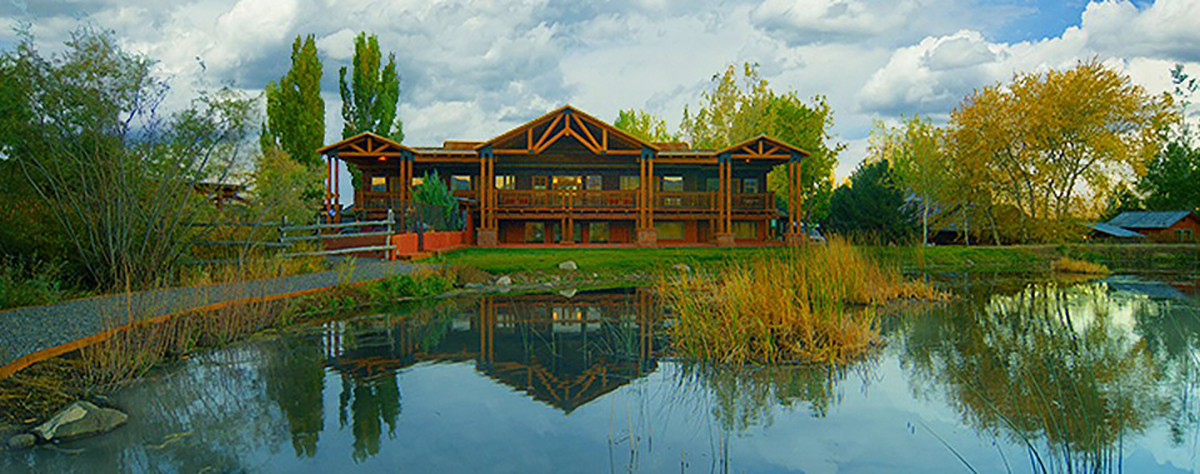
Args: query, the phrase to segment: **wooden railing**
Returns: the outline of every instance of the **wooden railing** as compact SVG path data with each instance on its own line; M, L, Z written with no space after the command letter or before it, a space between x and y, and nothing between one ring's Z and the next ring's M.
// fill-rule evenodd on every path
M717 199L718 193L714 192L655 192L654 197L656 210L677 211L715 211L717 208Z
M736 211L771 211L775 210L774 193L750 193L748 194L733 194L732 199L732 209Z
M401 198L401 194L397 192L378 192L362 191L356 193L355 207L360 209L367 210L385 211L388 209L401 209L403 205Z
M562 209L599 210L631 209L636 206L636 190L623 191L563 190L498 190L497 195L498 208L505 209L533 209L558 210Z
M565 209L580 210L625 210L637 208L637 190L498 190L496 199L499 209L528 210L545 210L556 211ZM665 212L716 212L718 192L654 192L654 210ZM381 211L402 208L400 193L384 192L359 192L356 197L356 204L360 209ZM774 210L774 195L770 193L732 194L732 209L736 211L769 212ZM473 199L477 197L477 191L460 191L453 191L453 196Z

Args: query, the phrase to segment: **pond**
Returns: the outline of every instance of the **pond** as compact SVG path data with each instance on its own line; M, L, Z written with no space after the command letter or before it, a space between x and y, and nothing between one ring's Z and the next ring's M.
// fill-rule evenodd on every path
M1095 282L1063 283L955 276L952 285L960 297L948 304L892 306L883 320L885 345L861 360L840 367L718 368L663 357L667 341L657 332L664 320L646 291L587 292L540 295L499 295L407 305L381 312L292 328L184 361L116 394L110 401L130 414L130 423L107 436L0 455L2 472L757 472L1065 472L1084 471L1191 472L1200 467L1200 379L1200 307L1193 288L1120 277Z

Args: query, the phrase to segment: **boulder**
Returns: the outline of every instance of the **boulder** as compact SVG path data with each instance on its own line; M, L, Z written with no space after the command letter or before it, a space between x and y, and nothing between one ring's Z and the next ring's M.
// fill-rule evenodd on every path
M506 275L501 277L496 280L495 284L499 286L511 286L513 282L509 276Z
M128 420L128 416L121 411L109 408L101 408L83 400L71 404L57 413L49 420L31 431L46 441L57 440L67 440L80 438L107 432L123 424Z
M571 271L578 270L578 265L573 260L568 260L558 264L558 268L562 270L567 270Z
M8 448L13 451L25 449L29 448L35 445L38 439L34 435L25 433L15 435L8 439Z
M671 267L675 270L687 273L692 271L692 269L689 265L683 264L676 264Z

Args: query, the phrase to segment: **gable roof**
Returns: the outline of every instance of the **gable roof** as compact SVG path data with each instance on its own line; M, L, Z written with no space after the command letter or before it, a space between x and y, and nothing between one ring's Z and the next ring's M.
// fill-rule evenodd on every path
M318 154L325 154L331 151L336 151L340 154L344 152L362 154L390 154L397 153L402 151L412 153L412 149L388 138L369 132L364 132L354 136L318 149Z
M1189 211L1125 211L1107 223L1107 224L1128 229L1162 229L1170 227L1192 213Z
M524 133L532 133L534 128L552 120L551 129L565 116L571 116L580 117L605 131L611 135L635 145L647 147L656 151L660 149L658 145L646 142L605 122L575 108L568 104L558 108L502 134L475 146L476 150L514 138ZM580 135L570 131L569 124L564 124L564 131L569 134ZM587 139L580 137L576 137L582 141ZM564 122L570 122L569 118Z
M764 133L714 153L718 155L725 153L736 154L735 158L765 159L790 159L792 153L797 153L803 156L810 156L811 153L765 134Z
M1144 238L1144 235L1127 229L1110 224L1104 223L1097 223L1093 224L1089 224L1086 226L1096 231L1101 233L1120 238Z

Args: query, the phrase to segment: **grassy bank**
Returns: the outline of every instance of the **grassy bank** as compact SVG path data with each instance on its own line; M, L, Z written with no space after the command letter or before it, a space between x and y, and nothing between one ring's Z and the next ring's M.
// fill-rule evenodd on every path
M264 331L312 320L326 318L335 313L410 298L419 298L442 294L452 289L456 275L448 272L426 270L410 275L397 275L380 281L356 285L343 284L322 292L293 299L265 300L222 306L216 309L181 314L163 321L134 324L115 333L112 337L67 354L37 363L0 381L0 424L27 425L43 419L72 401L102 396L142 377L158 367L188 358L193 354L246 339ZM149 316L131 316L131 320L146 320Z
M1013 246L996 247L990 246L870 246L856 247L864 254L886 266L906 272L987 273L1038 274L1051 272L1053 262L1065 257L1107 266L1112 272L1123 273L1200 271L1200 247L1185 245L1072 245ZM588 278L637 280L644 284L651 283L650 276L676 264L685 264L697 269L712 269L730 262L747 262L763 254L785 254L790 250L782 247L758 248L717 248L713 247L636 249L632 248L566 248L472 248L444 254L432 259L431 263L471 266L497 275L520 275L535 279L554 277ZM556 265L567 260L576 261L579 272L561 271Z

